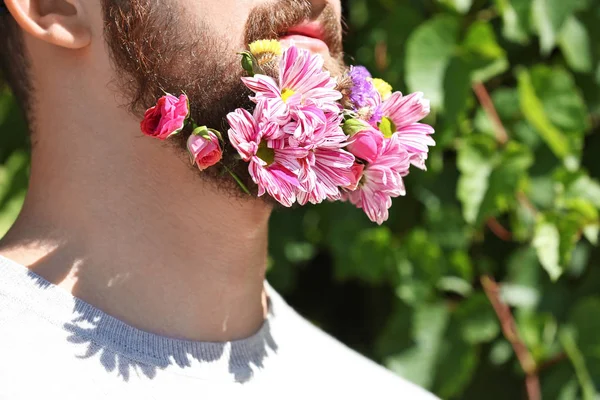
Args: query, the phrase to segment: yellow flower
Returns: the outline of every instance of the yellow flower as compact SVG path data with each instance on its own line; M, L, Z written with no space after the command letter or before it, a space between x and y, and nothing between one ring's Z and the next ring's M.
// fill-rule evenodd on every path
M391 96L393 90L391 85L385 81L381 79L377 78L373 78L372 82L375 88L380 94L383 100L385 100Z
M260 56L268 53L273 54L276 56L282 56L282 47L278 40L259 40L254 42L249 45L250 52L257 58L261 57Z

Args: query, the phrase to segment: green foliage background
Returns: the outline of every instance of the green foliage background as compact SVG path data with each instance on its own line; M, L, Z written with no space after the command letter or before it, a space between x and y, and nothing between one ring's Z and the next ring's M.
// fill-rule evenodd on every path
M525 373L502 329L481 282L490 275L500 283L499 297L510 306L521 339L534 361L524 365L530 375L539 375L544 399L594 399L600 394L600 278L598 241L600 197L599 164L600 66L600 0L346 0L348 34L346 48L352 63L362 64L403 92L422 90L432 102L433 112L428 122L435 126L438 146L431 153L428 173L414 171L407 180L408 196L395 200L389 221L380 227L369 222L362 212L342 203L276 212L272 219L270 281L307 317L354 348L446 399L492 399L525 398ZM24 124L7 88L0 90L0 236L15 219L26 191L29 156ZM486 87L507 134L481 106Z

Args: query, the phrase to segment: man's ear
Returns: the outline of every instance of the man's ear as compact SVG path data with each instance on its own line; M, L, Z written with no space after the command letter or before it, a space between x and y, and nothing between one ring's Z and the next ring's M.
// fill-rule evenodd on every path
M91 40L91 27L81 3L87 0L4 0L6 6L17 23L25 32L38 39L63 48L78 49L88 46Z

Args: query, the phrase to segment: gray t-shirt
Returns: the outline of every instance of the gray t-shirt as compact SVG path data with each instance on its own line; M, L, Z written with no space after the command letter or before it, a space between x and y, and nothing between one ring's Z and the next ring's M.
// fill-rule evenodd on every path
M231 398L260 399L436 399L432 395L368 360L321 331L293 311L275 291L269 287L269 316L257 334L244 340L222 343L194 342L163 337L136 329L73 296L20 265L0 256L0 400L39 399L112 399L227 399Z

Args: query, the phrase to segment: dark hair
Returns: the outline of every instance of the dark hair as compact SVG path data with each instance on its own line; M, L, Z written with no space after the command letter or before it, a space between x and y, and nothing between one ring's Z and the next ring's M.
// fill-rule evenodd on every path
M23 33L17 23L6 9L3 1L0 1L0 72L5 81L8 83L22 108L24 113L29 117L31 87L28 74L28 64L23 37Z

